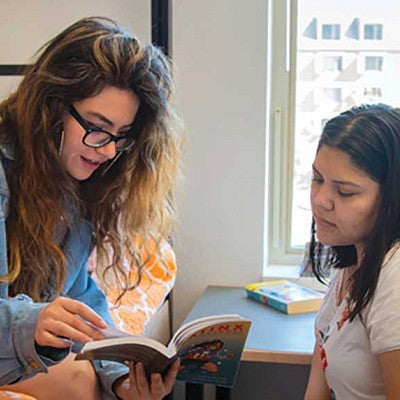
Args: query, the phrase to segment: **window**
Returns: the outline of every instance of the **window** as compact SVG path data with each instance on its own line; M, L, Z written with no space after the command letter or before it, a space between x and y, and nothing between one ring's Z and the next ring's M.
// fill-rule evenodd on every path
M348 27L345 34L349 38L359 40L359 29L360 23L359 18L354 18L350 25Z
M272 67L269 81L271 89L270 114L270 142L269 229L269 242L268 246L269 264L300 265L303 256L305 243L310 240L311 215L309 201L309 191L311 168L320 134L326 121L355 105L371 102L381 102L400 107L400 92L393 83L397 81L396 71L400 71L400 49L395 40L384 39L383 30L394 33L399 29L396 17L400 12L400 2L384 0L380 3L380 17L384 23L365 24L365 20L376 14L376 2L369 0L336 0L334 4L309 0L271 0L271 10L272 30L270 48ZM372 55L370 46L355 45L360 38L375 40ZM371 74L370 71L382 71L385 67L385 74Z
M339 40L340 38L340 24L323 24L322 27L322 39L335 40Z
M324 71L336 72L340 72L343 71L343 57L341 56L324 56L323 65L324 63Z
M382 34L383 28L382 24L365 24L364 29L364 39L371 40L382 40Z
M306 38L307 37L314 39L317 39L317 19L315 18L313 18L305 28L303 34Z
M366 56L365 59L365 70L368 71L373 70L378 71L382 71L383 59L383 57L381 56Z

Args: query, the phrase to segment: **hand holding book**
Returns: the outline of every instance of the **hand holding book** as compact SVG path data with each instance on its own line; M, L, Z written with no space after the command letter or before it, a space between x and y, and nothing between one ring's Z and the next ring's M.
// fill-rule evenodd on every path
M165 398L166 395L172 391L179 368L179 362L177 359L168 370L166 374L161 377L159 376L154 376L150 377L148 376L142 363L129 363L129 373L121 377L114 383L113 387L118 399L130 399L137 398L137 395L150 397L153 398ZM142 384L147 380L147 386Z

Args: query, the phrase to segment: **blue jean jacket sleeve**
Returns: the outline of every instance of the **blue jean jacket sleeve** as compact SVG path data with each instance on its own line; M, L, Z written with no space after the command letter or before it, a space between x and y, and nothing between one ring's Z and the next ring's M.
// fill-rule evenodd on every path
M14 383L31 377L41 372L47 372L47 368L62 360L69 353L69 349L59 349L47 347L45 351L34 343L34 332L37 318L40 312L49 303L35 303L27 296L22 294L12 298L8 298L8 286L5 282L0 284L0 386ZM67 276L62 295L85 303L100 315L109 324L113 324L105 296L87 273L87 262L91 246L91 237L92 231L90 225L84 221L75 219L66 241L64 249L68 264ZM128 369L125 365L113 362L95 361L93 365L100 382L103 392L103 400L117 399L111 387L117 378L127 373ZM2 163L0 161L0 276L6 275L8 271L5 221L7 214L7 207L9 195L7 183Z
M36 351L34 341L34 332L37 316L40 311L46 304L40 303L34 303L26 296L20 295L12 299L0 299L0 336L1 340L0 353L0 385L15 383L21 380L29 378L40 372L47 372L47 366L53 365L57 362L47 357L41 357ZM68 354L68 351L61 350L59 354L63 353Z

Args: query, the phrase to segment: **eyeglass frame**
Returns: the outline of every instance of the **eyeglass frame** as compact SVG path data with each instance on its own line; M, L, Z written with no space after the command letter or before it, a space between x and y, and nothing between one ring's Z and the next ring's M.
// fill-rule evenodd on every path
M78 123L85 131L85 134L82 139L82 143L86 146L93 148L100 148L105 146L112 141L116 143L116 148L117 152L122 152L127 150L133 146L136 142L136 138L132 138L133 134L132 132L129 134L124 134L117 136L109 132L90 123L82 117L73 105L70 105L69 109L69 113ZM100 132L104 133L108 135L108 139L105 143L97 144L89 144L85 142L86 138L93 132ZM124 139L132 139L132 141L126 148L120 149L117 148L117 142ZM88 126L92 124L92 127Z

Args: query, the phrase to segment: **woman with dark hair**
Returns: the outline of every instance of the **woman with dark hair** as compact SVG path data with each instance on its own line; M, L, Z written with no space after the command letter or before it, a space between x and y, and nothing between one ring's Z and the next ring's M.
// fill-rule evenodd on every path
M151 238L160 257L162 240L169 236L175 216L173 193L179 170L181 139L180 121L174 106L170 62L155 46L142 44L111 20L104 18L86 18L71 25L44 46L37 59L27 70L16 92L0 104L0 381L0 389L9 388L45 399L109 399L119 397L125 399L160 399L171 391L179 365L175 363L166 376L154 374L148 385L142 364L128 366L108 362L75 362L70 352L76 344L103 338L100 329L112 323L105 297L88 274L87 263L90 252L96 245L98 260L98 274L106 281L119 277L121 297L130 288L129 271L122 265L126 256L136 262L140 273L142 255L145 249L140 244Z
M398 399L400 395L400 292L398 286L400 276L400 111L382 104L357 107L341 114L327 123L321 136L313 166L313 177L311 187L311 200L313 223L309 260L315 274L322 281L326 267L333 267L332 279L315 323L316 342L309 381L305 396L305 400L344 399ZM321 243L330 248L324 266L318 248Z

